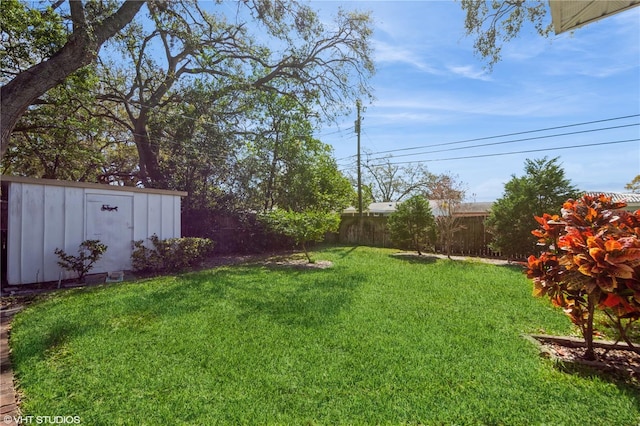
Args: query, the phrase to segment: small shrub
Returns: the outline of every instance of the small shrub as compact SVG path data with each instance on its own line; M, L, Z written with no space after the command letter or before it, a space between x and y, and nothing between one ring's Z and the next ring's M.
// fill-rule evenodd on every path
M534 281L534 296L548 296L555 305L561 308L580 329L587 345L586 358L593 359L594 314L596 309L603 311L618 331L621 338L634 348L627 334L634 322L640 320L640 210L633 213L623 210L627 203L613 201L608 197L602 195L598 197L584 196L578 201L570 200L564 203L561 216L546 214L536 218L541 227L532 232L546 250L538 257L531 255L528 260L528 277ZM640 353L640 348L633 349Z
M262 219L269 228L275 232L289 237L294 239L295 243L301 246L309 263L313 263L307 248L307 243L313 241L318 242L322 241L328 232L336 232L340 224L340 216L334 213L319 211L310 211L300 212L280 209L276 209L263 216Z
M179 271L196 265L202 261L212 251L214 244L212 240L204 238L189 237L175 238L160 240L158 236L155 234L149 238L152 244L152 248L145 246L143 240L133 241L134 249L132 255L132 266L135 271L150 272Z
M103 244L98 240L85 240L79 245L78 254L77 256L67 254L63 249L56 248L55 253L60 259L58 263L61 267L67 270L76 272L78 275L78 282L84 282L86 274L92 269L94 265L107 250L107 246Z

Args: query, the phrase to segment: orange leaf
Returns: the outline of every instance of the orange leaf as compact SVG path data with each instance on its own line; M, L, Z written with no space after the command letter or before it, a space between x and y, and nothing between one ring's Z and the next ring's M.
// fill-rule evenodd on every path
M618 296L614 294L610 293L609 293L606 298L602 303L602 305L608 307L612 307L616 306L621 303L622 299Z
M616 250L620 250L622 249L622 245L619 241L611 239L605 242L605 248L608 252Z

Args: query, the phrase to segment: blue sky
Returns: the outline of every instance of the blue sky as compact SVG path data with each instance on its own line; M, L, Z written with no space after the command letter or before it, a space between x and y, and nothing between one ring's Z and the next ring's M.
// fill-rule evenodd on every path
M424 1L334 2L312 1L311 5L324 14L338 7L372 11L375 24L373 43L377 72L372 81L375 99L363 113L361 144L363 149L373 153L394 150L392 162L421 161L433 173L453 172L466 185L468 201L493 201L503 195L504 185L513 175L522 176L526 158L558 157L567 176L578 189L590 191L624 191L624 186L640 173L640 141L621 143L614 142L640 138L640 23L640 8L635 8L580 28L574 32L542 38L530 27L526 27L520 37L503 46L502 59L490 73L484 69L485 63L473 53L473 40L464 35L464 15L459 3L448 1ZM335 156L343 167L353 163L356 152L356 136L353 129L355 109L352 115L319 130L316 137L334 146ZM570 125L609 119L616 120L466 143L443 145L453 142ZM546 151L504 155L493 155L532 150ZM556 133L584 132L571 135L549 137ZM516 143L511 140L548 136ZM466 148L477 144L495 144L476 148ZM560 148L588 144L593 145L570 149ZM617 129L597 130L615 126L628 126ZM455 157L476 157L451 160Z

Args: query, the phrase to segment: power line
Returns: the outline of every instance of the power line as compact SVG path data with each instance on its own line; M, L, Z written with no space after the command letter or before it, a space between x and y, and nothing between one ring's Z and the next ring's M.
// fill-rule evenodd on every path
M525 138L496 142L487 143L468 146L463 147L449 148L437 150L418 152L420 153L403 154L394 156L394 158L419 155L442 152L469 149L490 146L500 145L526 141L545 139L564 136L588 133L636 126L640 126L640 122L631 124L601 128L570 132L548 135ZM385 157L377 157L370 160L379 160Z
M419 163L441 161L445 161L467 159L471 159L491 157L510 155L518 154L539 152L560 150L607 145L627 143L640 141L637 137L636 139L632 139L613 141L596 143L576 145L561 147L545 148L529 150L515 151L498 153L473 155L467 156L444 158L396 162L386 163L395 165L404 164ZM379 163L372 166L381 166L386 164Z
M593 124L639 117L640 114L633 114L631 115L623 116L584 122L538 129L517 132L469 139L449 142L444 142L433 144L405 148L401 148L369 153L373 155L391 153L435 147L453 145L471 142L494 139L525 134L542 132L547 131ZM348 157L353 157L353 155Z

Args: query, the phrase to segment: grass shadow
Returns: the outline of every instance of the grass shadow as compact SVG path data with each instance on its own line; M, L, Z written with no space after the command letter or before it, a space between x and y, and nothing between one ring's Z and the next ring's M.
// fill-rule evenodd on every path
M629 376L613 370L605 370L582 364L573 362L567 362L557 359L554 363L555 368L561 372L589 380L599 379L601 381L612 383L624 394L630 397L634 400L636 407L640 407L640 377Z
M349 307L353 300L355 291L367 277L363 275L344 275L316 269L306 270L287 270L278 268L281 274L293 275L293 281L290 277L285 283L275 282L269 285L263 285L252 288L245 286L244 290L235 301L242 311L239 317L246 319L253 316L265 316L274 321L286 325L304 327L319 327L332 322L338 314Z
M431 264L435 263L440 259L436 256L426 254L420 255L416 253L395 253L389 255L390 258L400 260L412 264Z

